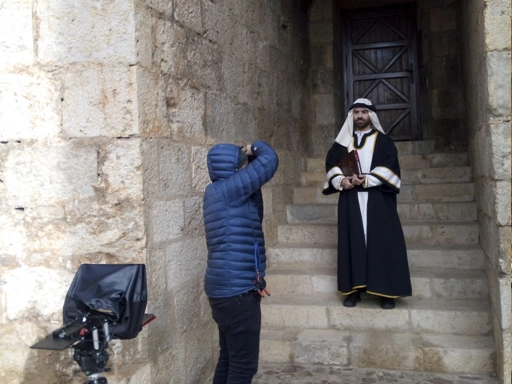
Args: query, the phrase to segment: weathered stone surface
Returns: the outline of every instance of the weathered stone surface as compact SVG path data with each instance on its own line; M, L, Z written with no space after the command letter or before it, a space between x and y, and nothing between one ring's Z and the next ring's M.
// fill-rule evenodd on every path
M201 10L201 0L174 0L174 15L178 23L188 27L198 33L202 33Z
M487 340L480 338L468 339L465 343L461 340L452 336L424 335L426 345L423 349L424 369L428 371L443 372L468 372L468 370L476 373L493 372L492 346Z
M13 1L2 1L0 4L0 68L10 68L18 66L27 66L32 64L34 60L33 29L32 4L32 0L17 0Z
M176 322L177 330L182 333L188 333L205 325L201 320L205 318L201 314L201 306L197 304L200 302L200 297L205 294L200 280L188 279L187 283L181 284L175 288L176 293L174 305L176 306ZM209 317L206 322L213 321Z
M184 233L187 235L204 236L204 230L203 213L202 209L203 205L203 201L202 197L192 197L185 200L184 210L185 214Z
M58 83L49 75L35 71L35 73L13 74L0 74L0 137L2 141L9 140L43 139L56 136L59 132L59 115L57 111L58 87Z
M510 121L503 122L490 124L491 131L488 139L492 148L492 156L490 160L492 163L492 174L495 179L509 182L511 177L510 170L511 151L510 134Z
M62 109L63 129L65 133L71 137L93 137L97 136L124 137L139 133L138 122L136 83L136 69L132 67L106 67L101 69L87 69L72 73L68 73L64 78L64 85Z
M70 202L65 206L66 220L51 220L39 219L25 226L28 235L27 252L36 253L45 263L62 264L72 269L76 269L82 262L102 263L129 262L140 262L144 255L143 249L145 240L142 216L142 207L133 205L130 201L119 202L115 200L110 203L100 204L92 199L83 199ZM60 256L64 259L56 259L55 256Z
M163 14L167 17L171 16L172 11L173 1L171 0L140 0L141 2L154 10Z
M510 261L511 233L510 226L501 227L496 225L495 221L485 214L480 217L481 227L480 242L486 254L491 255L490 261L494 270L499 273L510 274Z
M213 335L218 333L217 328L213 326L213 321L209 327L203 327L192 337L186 338L185 349L185 360L187 363L187 380L183 382L198 383L205 382L205 378L209 376L214 369L216 361L215 356L212 352L212 349L208 347L213 344Z
M332 19L332 1L328 0L323 1L314 1L308 10L308 16L311 21L328 20Z
M192 278L195 282L201 280L205 273L207 252L206 246L206 242L204 238L194 238L177 242L170 245L166 250L166 264L167 278L166 278L168 290L175 290Z
M29 268L27 267L23 267L6 271L3 274L4 284L1 291L6 299L6 313L7 319L12 320L20 319L26 316L32 316L37 313L44 317L47 321L51 319L57 321L61 321L61 312L64 299L74 274L67 271L58 270L42 267ZM35 295L34 292L39 292L39 295Z
M23 222L25 215L23 211L12 208L10 209L7 208L0 211L0 254L4 259L5 263L7 260L6 256L14 256L21 259L25 254L25 245L27 242L27 234L24 227Z
M138 65L145 68L151 67L153 58L152 56L153 50L153 20L150 9L141 2L135 1L135 47ZM172 1L167 2L172 5Z
M192 188L196 191L201 193L205 191L207 184L208 186L211 182L207 166L207 157L208 149L201 147L192 147Z
M432 31L439 31L456 30L457 20L456 16L457 14L455 9L446 7L447 8L435 8L431 9L430 14L431 25Z
M170 21L158 19L156 22L156 43L159 47L154 54L154 63L159 66L162 73L172 73L179 75L184 71L186 64L185 58L186 42L186 35L183 27L172 23Z
M169 105L168 110L169 121L174 139L189 139L200 142L204 140L204 118L206 105L205 94L196 88L192 88L188 86L182 86L175 84L170 95L168 91L167 100Z
M168 120L166 116L166 95L165 84L155 71L151 72L143 68L137 68L137 93L138 121L132 125L137 126L137 131L142 133L146 136L162 136L168 134Z
M509 88L502 85L505 84L509 84L511 78L510 61L511 63L510 49L509 51L493 52L487 53L487 75L489 98L489 107L494 116L510 117L511 107L511 97Z
M93 146L86 146L71 142L65 145L48 147L39 145L29 146L23 149L11 151L5 164L5 183L7 190L7 201L10 206L17 207L47 205L77 197L82 198L95 196L93 186L97 181L97 149Z
M106 147L106 154L100 169L104 175L108 192L114 194L119 199L131 199L136 201L142 199L142 169L140 147L141 144L139 139L120 139L113 142Z
M350 347L350 354L352 365L359 367L385 367L388 369L411 370L421 371L423 367L422 361L423 357L423 352L417 337L412 339L409 335L393 334L378 332L373 332L365 334L358 334L354 335Z
M187 49L185 50L186 60L186 77L189 78L192 84L198 87L219 91L223 91L222 62L223 52L218 45L206 39L189 39L187 41Z
M285 331L279 330L267 330L263 329L261 333L261 339L260 350L266 353L260 353L260 361L282 363L289 363L293 362L292 345L291 341L295 339L299 331L295 330L289 330Z
M221 95L209 92L206 96L206 131L207 135L213 138L218 142L232 142L233 138L232 135L232 131L235 128L233 119L234 111L234 106L232 102Z
M85 5L72 2L63 2L59 0L44 0L37 3L36 7L39 23L39 37L36 41L37 43L39 60L43 63L58 66L80 62L104 62L130 64L136 64L134 14L133 2L125 0L102 1Z
M495 312L497 314L496 319L501 330L506 330L510 329L511 321L511 299L510 280L510 276L507 276L499 278L493 278L489 281L491 302Z
M337 365L346 366L349 361L349 354L348 341L350 336L349 332L345 332L337 330L320 331L310 330L300 331L297 337L293 342L294 363L299 363Z
M461 116L462 110L462 100L459 96L459 90L452 88L440 88L432 90L432 114L435 119L452 119Z
M497 1L488 1L487 5L484 9L485 35L485 40L486 48L488 51L509 50L510 52L511 40L511 35L510 31L511 27L511 18L510 1L499 0Z
M333 26L332 21L320 21L318 22L313 22L309 23L309 29L310 41L313 43L327 43L332 41L333 37L333 32L332 30Z
M153 241L156 243L172 240L181 236L184 225L184 203L180 200L175 200L171 201L156 201L152 210Z
M331 95L315 95L316 124L324 125L327 124L334 124L334 110L333 99Z
M159 166L160 174L160 192L164 197L182 196L188 194L190 187L190 180L189 173L182 171L188 169L190 163L189 156L189 151L185 145L181 144L176 144L166 141L160 144L159 152L160 158Z

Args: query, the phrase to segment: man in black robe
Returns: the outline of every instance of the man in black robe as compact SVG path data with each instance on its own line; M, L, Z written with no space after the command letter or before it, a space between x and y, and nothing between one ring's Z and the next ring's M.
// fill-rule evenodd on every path
M326 157L327 180L323 190L324 195L339 193L338 210L338 291L345 296L344 306L353 307L361 300L361 291L381 297L381 308L386 309L395 308L394 298L412 295L405 241L402 228L397 211L397 195L400 189L400 171L397 150L392 139L386 136L375 112L375 107L368 99L357 99L351 107L346 121ZM358 152L361 174L344 175L338 164L339 160L354 149Z

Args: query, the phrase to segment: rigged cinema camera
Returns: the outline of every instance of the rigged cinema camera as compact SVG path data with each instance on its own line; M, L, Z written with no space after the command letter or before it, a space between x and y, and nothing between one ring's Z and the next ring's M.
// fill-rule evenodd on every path
M111 369L105 367L109 359L107 351L109 341L113 339L134 339L144 326L156 318L153 314L145 314L147 299L147 293L146 272L144 264L82 264L79 268L67 293L63 308L63 326L50 334L44 339L29 347L34 349L61 350L71 347L74 349L74 359L88 378L84 384L106 384L108 379L100 376L102 372L107 372Z

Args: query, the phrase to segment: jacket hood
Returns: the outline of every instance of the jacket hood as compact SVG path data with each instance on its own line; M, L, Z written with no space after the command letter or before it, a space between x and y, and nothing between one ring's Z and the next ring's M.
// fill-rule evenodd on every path
M207 157L207 162L210 178L212 182L228 178L238 170L238 163L241 147L231 144L217 144L209 150Z

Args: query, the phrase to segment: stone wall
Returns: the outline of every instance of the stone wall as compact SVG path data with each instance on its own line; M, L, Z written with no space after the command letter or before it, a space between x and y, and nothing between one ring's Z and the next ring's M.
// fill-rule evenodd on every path
M511 377L510 362L510 305L511 301L510 276L511 221L510 134L510 41L511 29L510 1L490 0L485 2L463 2L462 12L463 26L463 53L465 96L467 116L466 122L469 133L469 142L475 181L475 188L480 226L480 242L486 256L486 268L490 288L494 322L494 335L497 347L497 369L501 383L508 383Z
M419 52L420 84L421 116L424 140L435 140L436 149L440 151L453 150L458 151L467 149L468 134L464 118L464 109L460 53L459 2L455 0L421 0L417 1L418 25L420 36L418 47Z
M136 81L139 74L132 3L128 1L100 1L89 7L79 7L77 3L60 0L19 0L0 2L0 249L1 258L0 354L2 382L73 382L84 378L73 362L70 354L29 349L30 345L60 325L63 300L76 270L81 263L142 263L146 258L142 195L143 191L140 148L141 121L139 115L140 96ZM137 342L113 343L113 348L135 355L132 366L116 364L115 372L139 371L148 345L142 341L148 336L144 332Z
M307 67L305 15L290 2L188 1L176 1L172 10L162 3L148 3L140 7L139 14L146 24L146 45L154 48L146 66L149 77L158 81L152 88L159 122L144 134L142 147L145 213L148 242L148 266L152 309L159 318L149 328L149 337L152 383L200 383L212 373L217 354L217 332L203 288L206 253L202 216L202 195L209 181L206 164L206 155L209 148L217 142L248 143L261 138L276 148L280 156L279 170L270 185L264 189L266 241L270 245L276 236L275 227L285 216L284 205L291 200L292 188L298 181L308 119L306 76Z
M333 43L335 37L333 33L334 29L333 8L333 0L316 0L311 3L309 11L309 30L311 57L310 85L311 89L312 122L309 134L309 141L310 145L309 152L311 156L324 157L332 144L339 128L339 120L335 117L339 115L339 96L335 91L340 87L333 81L336 77L335 70L334 53L337 52Z
M85 379L68 352L30 351L29 346L60 325L64 295L80 263L146 263L148 270L149 308L158 318L134 340L111 343L116 354L111 359L114 369L108 376L111 383L199 383L212 373L217 349L216 333L202 285L206 256L201 210L203 190L209 181L204 158L209 147L216 142L248 143L256 139L266 140L277 149L281 160L278 174L264 192L267 240L270 245L276 237L275 226L285 218L284 205L291 200L292 188L298 181L307 144L307 129L309 121L307 20L304 11L293 0L246 2L235 0L99 0L86 6L63 0L0 1L0 334L0 382L80 383Z

